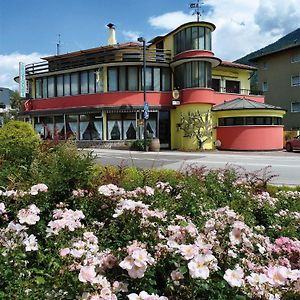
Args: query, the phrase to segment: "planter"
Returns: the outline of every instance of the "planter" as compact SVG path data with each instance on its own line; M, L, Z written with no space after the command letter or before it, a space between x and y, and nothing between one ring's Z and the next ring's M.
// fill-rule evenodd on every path
M160 150L160 140L158 138L154 138L154 140L153 138L150 144L150 151L157 152L161 151Z

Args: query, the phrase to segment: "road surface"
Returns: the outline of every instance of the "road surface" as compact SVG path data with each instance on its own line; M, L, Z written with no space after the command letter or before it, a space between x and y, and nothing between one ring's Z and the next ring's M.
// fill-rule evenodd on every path
M266 152L230 152L222 151L200 152L185 152L173 151L151 152L141 152L121 150L101 149L86 149L86 151L92 151L95 156L95 162L106 165L110 164L117 166L135 166L139 168L159 168L179 170L191 165L204 166L214 169L223 168L229 165L236 167L240 166L249 171L259 170L271 165L271 173L279 176L272 180L272 184L287 185L300 185L300 152L289 153L284 151Z

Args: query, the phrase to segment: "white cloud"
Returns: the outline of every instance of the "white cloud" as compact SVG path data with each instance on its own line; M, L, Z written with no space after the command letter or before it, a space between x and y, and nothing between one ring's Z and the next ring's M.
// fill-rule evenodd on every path
M271 31L271 34L278 35L278 34L283 35L294 30L299 27L300 11L299 4L299 0L288 0L284 2L277 0L265 0L260 2L259 7L256 13L255 18L256 22L259 26L262 32L267 31Z
M188 15L180 11L174 11L176 12L171 12L163 14L164 15L150 17L148 21L149 21L150 25L156 28L160 28L168 30L171 30L179 26L184 23L194 21L196 17L189 15Z
M132 41L136 42L139 36L140 38L141 34L142 33L135 31L129 31L123 30L122 33L125 38L126 41L131 41L132 43Z
M40 54L35 52L30 54L23 54L16 52L6 55L0 55L0 86L2 87L6 87L11 89L14 90L18 89L18 84L14 81L14 77L18 76L19 62L23 62L26 64L39 62L41 57L45 57L50 55L48 55Z
M285 34L295 29L299 26L298 22L300 18L300 6L295 3L299 0L288 0L283 4L278 0L253 0L249 1L231 0L207 0L207 2L212 8L202 20L214 23L216 26L216 30L213 34L213 50L218 57L225 60L233 60L259 49L275 41ZM195 21L197 17L177 11L163 14L163 15L149 18L149 22L151 26L165 30L171 30L186 22Z

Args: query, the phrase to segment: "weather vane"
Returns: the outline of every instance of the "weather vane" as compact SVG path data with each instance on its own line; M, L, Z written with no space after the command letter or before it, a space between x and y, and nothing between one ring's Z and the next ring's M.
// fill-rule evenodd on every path
M199 0L197 0L197 3L190 3L190 8L193 9L194 9L193 15L197 15L197 21L199 22L201 14L201 5L205 3L200 2L202 3L199 2Z

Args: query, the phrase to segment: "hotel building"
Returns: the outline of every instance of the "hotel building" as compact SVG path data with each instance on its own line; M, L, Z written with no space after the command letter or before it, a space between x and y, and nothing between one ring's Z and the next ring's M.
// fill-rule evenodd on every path
M200 21L186 23L165 35L156 37L146 45L146 71L145 82L147 102L149 106L149 117L146 121L147 133L160 139L161 148L172 149L194 150L198 148L197 140L185 134L180 127L181 116L187 116L189 112L198 111L209 114L212 127L212 138L205 142L203 149L213 149L217 143L220 149L233 150L268 150L281 149L283 132L282 119L284 112L281 108L264 104L264 97L260 95L253 95L250 90L250 77L255 68L250 66L224 61L214 55L212 51L212 34L216 27L212 23ZM106 146L144 138L143 117L144 104L143 93L143 45L136 42L120 44L115 41L115 27L109 23L109 43L105 46L42 58L43 62L26 65L26 79L29 85L28 98L24 101L23 116L32 122L36 130L45 138L73 139Z

